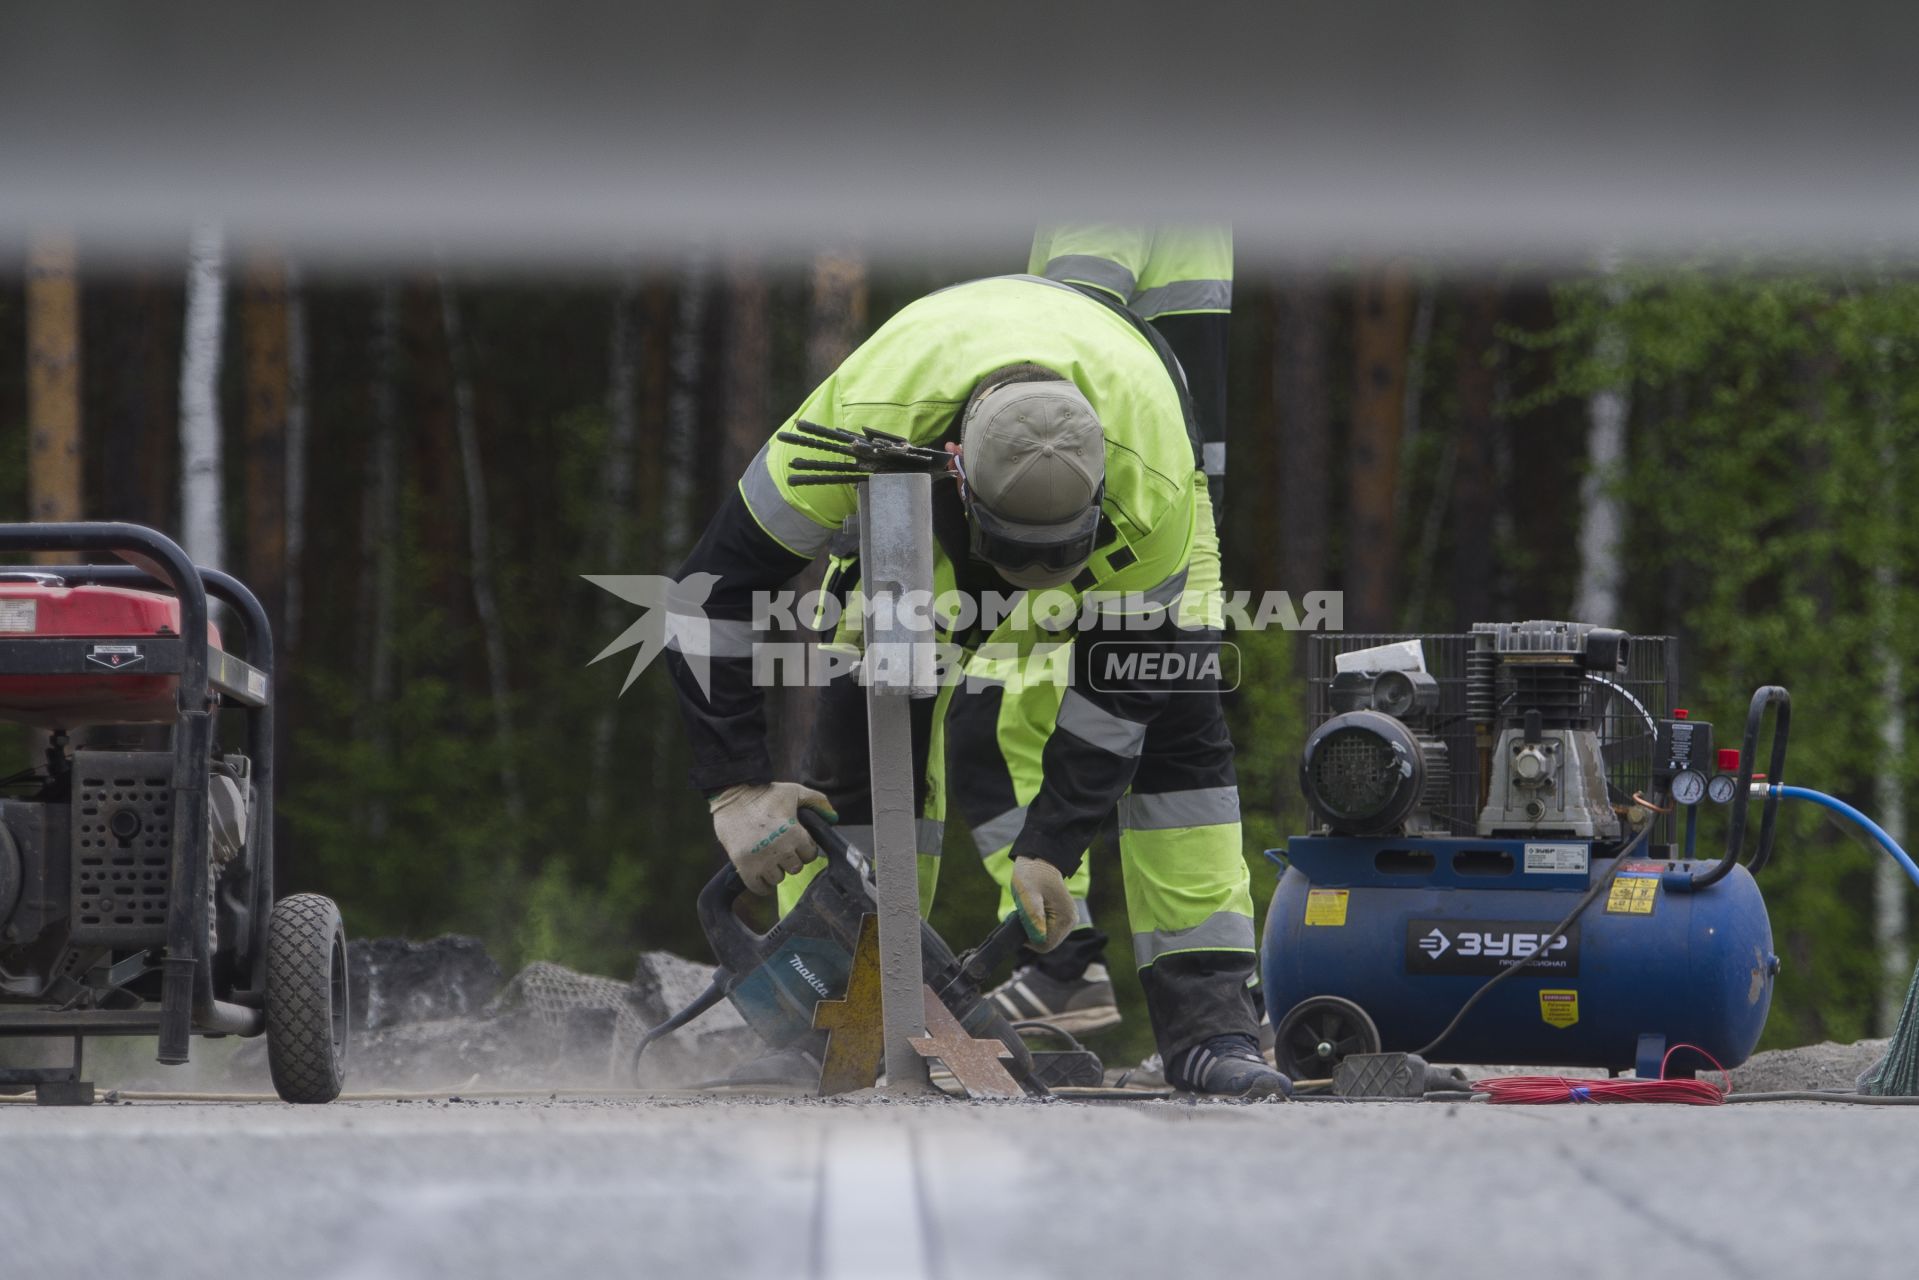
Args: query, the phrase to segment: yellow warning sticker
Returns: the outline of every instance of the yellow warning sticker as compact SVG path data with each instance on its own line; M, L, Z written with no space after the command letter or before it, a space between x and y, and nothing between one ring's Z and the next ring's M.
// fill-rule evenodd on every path
M1547 1024L1561 1028L1570 1027L1579 1020L1578 993L1574 990L1541 990L1539 995L1542 1018Z
M1308 891L1304 922L1307 926L1342 926L1346 925L1349 891L1344 889L1313 889Z
M1622 875L1614 880L1608 895L1606 911L1612 914L1653 914L1657 898L1659 879L1656 875Z

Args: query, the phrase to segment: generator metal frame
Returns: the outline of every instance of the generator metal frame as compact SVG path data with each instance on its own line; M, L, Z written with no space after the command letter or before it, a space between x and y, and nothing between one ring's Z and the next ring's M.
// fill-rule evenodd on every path
M115 555L126 563L5 566L0 575L54 575L69 586L105 586L169 592L180 604L180 635L141 638L145 661L126 677L178 676L176 709L172 723L172 825L160 1002L135 1008L21 1009L0 1001L0 1037L74 1036L75 1058L72 1069L18 1068L0 1070L0 1083L46 1086L77 1082L83 1036L158 1034L158 1062L171 1065L188 1062L191 1035L256 1037L266 1030L266 950L273 905L274 707L272 631L265 610L247 586L218 569L195 565L178 543L154 530L126 523L0 524L0 553L73 552ZM237 924L232 975L216 976L210 949L208 769L220 707L216 695L242 710L255 794L248 839L227 878L245 877L229 904ZM118 676L86 658L86 637L0 637L0 674ZM244 634L243 658L209 645L209 597L230 605Z

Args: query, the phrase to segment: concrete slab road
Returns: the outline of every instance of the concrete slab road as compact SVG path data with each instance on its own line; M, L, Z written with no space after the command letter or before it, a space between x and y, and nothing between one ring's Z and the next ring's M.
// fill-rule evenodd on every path
M848 1103L604 1099L347 1102L321 1108L152 1102L78 1110L0 1107L0 1275L15 1278L361 1280L422 1277L935 1277L1457 1277L1861 1277L1911 1275L1919 1245L1919 1109L1767 1103L1725 1108L1296 1103L1292 1105Z

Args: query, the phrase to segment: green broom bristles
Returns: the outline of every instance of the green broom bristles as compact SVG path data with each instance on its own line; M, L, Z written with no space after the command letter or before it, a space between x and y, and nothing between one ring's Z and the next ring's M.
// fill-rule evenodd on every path
M1859 1079L1859 1093L1884 1096L1919 1096L1919 971L1915 971L1914 983L1908 991L1905 1003L1885 1056Z

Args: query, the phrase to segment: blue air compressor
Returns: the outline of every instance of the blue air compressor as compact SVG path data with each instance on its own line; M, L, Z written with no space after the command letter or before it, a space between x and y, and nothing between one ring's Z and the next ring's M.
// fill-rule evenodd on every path
M1262 976L1281 1068L1298 1078L1325 1078L1350 1053L1417 1052L1432 1061L1594 1067L1656 1074L1670 1046L1695 1045L1729 1068L1750 1056L1766 1021L1778 967L1767 912L1753 875L1770 857L1790 719L1787 691L1771 685L1754 694L1740 751L1716 751L1712 725L1674 707L1674 643L1576 622L1480 623L1466 634L1316 636L1309 656L1313 727L1305 744L1299 779L1316 826L1271 855L1286 868L1267 915ZM1710 800L1729 807L1727 847L1719 858L1695 858L1697 807ZM1741 865L1755 776L1765 797L1753 854ZM1768 774L1752 772L1769 708L1773 718Z

